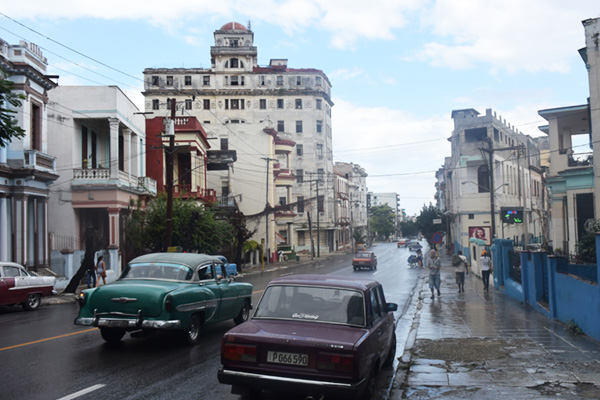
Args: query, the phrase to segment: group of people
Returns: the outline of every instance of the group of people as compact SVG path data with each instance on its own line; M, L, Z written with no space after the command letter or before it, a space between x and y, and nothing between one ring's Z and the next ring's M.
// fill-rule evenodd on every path
M96 264L94 266L93 264L88 267L87 274L87 288L96 287L98 284L100 279L102 279L103 284L106 285L106 266L103 260L103 256L99 256Z
M437 254L436 250L431 249L429 257L426 262L426 266L429 270L429 287L431 291L431 299L435 299L435 293L437 290L437 295L441 296L440 287L441 280L440 279L441 261ZM458 286L458 292L460 293L464 292L465 274L468 274L468 263L467 259L460 250L459 250L452 260L452 265L456 268L455 275L456 282ZM481 255L479 262L481 268L483 285L485 291L489 291L489 279L492 272L492 261L488 252L489 251L484 250Z

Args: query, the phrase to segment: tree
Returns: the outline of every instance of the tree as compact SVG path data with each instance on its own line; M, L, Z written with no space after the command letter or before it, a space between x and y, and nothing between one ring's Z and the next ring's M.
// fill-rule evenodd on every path
M371 207L369 213L370 213L370 217L371 230L376 233L377 240L386 240L395 233L395 215L393 209L386 204Z
M418 218L416 223L420 231L424 236L430 245L431 247L433 244L431 238L435 232L446 232L446 220L444 217L442 212L430 203L428 207L424 205L420 215L416 217ZM441 219L443 224L433 224L433 219Z
M401 231L403 236L408 237L417 236L419 232L419 228L416 222L411 220L409 221L404 221L400 223Z
M79 268L69 282L63 293L75 293L78 286L90 267L95 266L95 261L94 257L96 252L107 245L102 238L97 233L91 224L88 224L85 229L84 234L84 242L85 250L84 257Z
M8 75L4 71L0 69L0 147L5 147L11 142L13 138L21 138L25 136L25 130L18 125L18 121L13 116L17 112L9 107L11 106L15 108L21 107L22 103L19 101L27 98L22 95L13 93L14 83L7 79Z

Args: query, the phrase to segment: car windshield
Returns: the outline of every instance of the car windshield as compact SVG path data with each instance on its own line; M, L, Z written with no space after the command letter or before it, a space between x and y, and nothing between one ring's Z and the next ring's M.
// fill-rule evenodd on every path
M286 285L274 285L267 288L261 299L253 318L264 319L281 319L301 321L309 321L360 326L364 326L365 320L365 310L363 296L360 291L345 289L325 287L296 286Z
M192 269L184 265L165 263L137 263L135 264L131 264L127 267L122 276L121 279L147 279L174 280L187 281L192 279L193 273Z
M371 253L365 252L360 252L356 254L356 258L371 258Z

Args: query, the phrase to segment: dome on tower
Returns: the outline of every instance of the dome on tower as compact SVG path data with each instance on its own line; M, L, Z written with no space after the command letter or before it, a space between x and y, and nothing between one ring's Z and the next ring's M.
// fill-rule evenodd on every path
M229 22L221 27L220 30L242 30L244 31L248 29L243 25L239 23L235 22Z

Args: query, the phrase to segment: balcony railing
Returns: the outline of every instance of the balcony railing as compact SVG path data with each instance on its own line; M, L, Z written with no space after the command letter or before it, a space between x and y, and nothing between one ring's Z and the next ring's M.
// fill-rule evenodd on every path
M89 169L85 168L83 169L73 169L74 184L83 183L78 181L90 181L96 185L101 184L111 185L111 176L110 169L106 168ZM138 177L131 175L119 170L119 183L128 185L133 189L148 193L153 196L157 194L156 182L154 179L147 177Z
M74 169L74 179L91 180L106 180L110 179L110 170L103 168L96 169Z
M204 189L199 186L193 186L190 184L181 184L177 185L174 185L173 189L175 195L185 198L198 198L208 203L215 203L217 199L216 196L216 191L213 189Z
M24 164L25 168L28 168L42 170L49 172L55 172L55 163L56 157L51 156L47 154L42 153L37 150L24 150Z
M568 156L568 165L569 167L573 167L592 166L593 164L593 152L589 152L587 153L577 153Z

